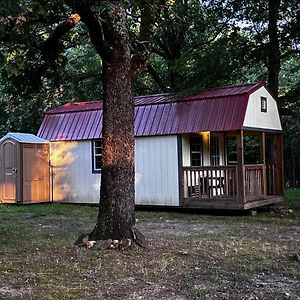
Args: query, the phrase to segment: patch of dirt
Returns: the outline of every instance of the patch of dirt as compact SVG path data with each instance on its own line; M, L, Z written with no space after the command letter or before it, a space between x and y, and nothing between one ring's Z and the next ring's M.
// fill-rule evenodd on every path
M264 294L268 291L270 293L275 293L281 295L290 299L291 298L295 299L300 298L300 284L299 280L298 280L284 276L274 276L274 274L262 274L258 274L252 277L252 283L254 287L254 292L259 295Z
M12 213L5 218L0 219L0 299L42 299L115 300L127 299L160 300L234 299L300 299L300 263L292 257L300 251L300 215L287 215L283 217L275 214L258 215L254 217L236 217L196 216L192 218L174 214L162 213L143 213L136 225L149 240L149 246L146 250L124 251L107 250L103 251L80 249L72 245L81 232L89 232L94 226L94 219L86 213L81 217L72 217L72 208L70 205L70 215L66 216L45 213L33 217L27 212Z
M32 287L27 285L25 286L21 286L13 280L3 276L0 276L0 299L31 299L33 295L33 291Z

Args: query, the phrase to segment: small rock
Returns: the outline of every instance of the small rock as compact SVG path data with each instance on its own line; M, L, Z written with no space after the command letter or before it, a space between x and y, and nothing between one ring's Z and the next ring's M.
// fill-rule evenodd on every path
M300 262L300 251L298 254L297 252L294 256L295 261Z
M130 248L132 244L132 240L130 239L122 239L120 242L120 248L123 249L128 249Z
M86 246L88 249L92 248L96 242L97 241L87 241Z
M81 234L78 238L74 243L74 245L78 246L79 247L85 246L87 243L89 239L89 235L85 234Z
M283 206L277 206L273 208L274 212L282 214L282 215L291 214L293 213L293 210L287 207Z
M132 232L134 240L137 244L143 248L146 248L147 246L147 242L143 234L134 226L132 229Z
M120 244L120 241L118 240L114 240L113 239L112 244L114 247L115 248L119 248Z
M111 244L109 248L111 249L115 249L116 248L115 245Z
M93 247L94 250L104 250L109 249L112 244L112 240L110 239L106 239L108 240L97 240Z

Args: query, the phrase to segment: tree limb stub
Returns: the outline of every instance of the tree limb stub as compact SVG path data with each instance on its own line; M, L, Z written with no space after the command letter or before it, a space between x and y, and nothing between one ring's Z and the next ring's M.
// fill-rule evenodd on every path
M80 20L81 19L79 14L76 13L71 15L68 19L58 25L53 32L46 41L43 42L40 46L41 51L42 51L43 58L50 58L51 61L56 59L59 46L60 38L61 40L62 36L68 32L78 24Z
M68 6L76 11L80 15L81 19L85 24L88 28L90 38L93 45L96 51L103 59L105 57L108 58L110 54L109 48L110 49L105 37L105 34L102 22L99 16L96 16L91 7L92 4L89 3L89 1L67 0L64 1Z

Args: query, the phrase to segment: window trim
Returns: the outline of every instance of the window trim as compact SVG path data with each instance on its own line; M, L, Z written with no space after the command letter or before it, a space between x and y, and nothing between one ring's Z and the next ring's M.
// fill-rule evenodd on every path
M220 140L219 135L211 135L210 138L210 166L220 166ZM214 164L213 161L216 160L218 161L218 164ZM212 151L214 149L218 152L213 154ZM216 142L216 145L213 145L213 140L217 141ZM217 147L214 147L215 146Z
M229 166L236 165L237 165L237 138L233 136L226 136L224 140L225 154L225 159L226 165L231 165ZM235 156L236 154L236 159L235 161L231 160L230 161L228 156L230 152L228 150L229 146L228 148L228 142L231 140L235 141L236 145L235 150L236 148L235 152L236 150Z
M92 157L92 173L101 173L101 167L100 169L96 169L95 164L96 166L96 156L100 156L100 155L95 153L95 145L96 143L94 142L101 141L99 142L103 141L100 139L96 139L91 141ZM101 156L102 158L102 153Z
M266 113L267 111L267 97L265 97L261 96L261 112L262 112Z
M200 165L198 166L203 166L203 139L202 135L192 134L191 134L189 139L190 153L190 166L197 166L192 164L192 153L193 151L191 149L191 138L199 138L200 142L200 151L198 152L193 152L195 153L199 153L200 155Z

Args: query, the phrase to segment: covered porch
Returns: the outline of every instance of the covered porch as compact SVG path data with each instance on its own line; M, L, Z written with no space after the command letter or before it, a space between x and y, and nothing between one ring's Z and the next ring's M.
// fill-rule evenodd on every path
M181 203L183 207L217 209L231 209L244 210L279 202L283 200L283 170L282 133L274 131L236 130L237 131L219 132L205 132L187 135L182 137L182 166L180 171L181 183Z

